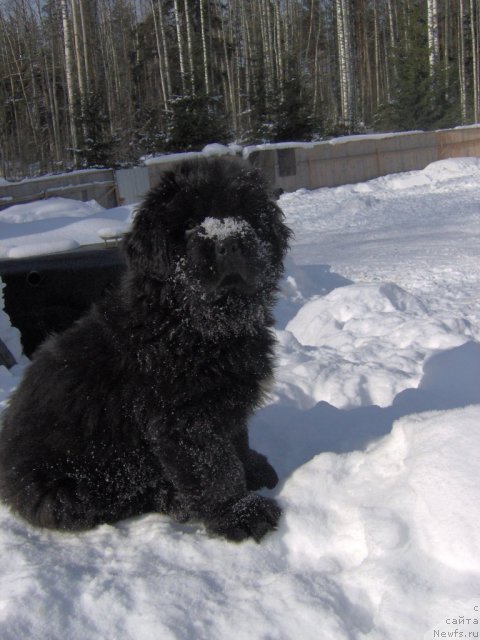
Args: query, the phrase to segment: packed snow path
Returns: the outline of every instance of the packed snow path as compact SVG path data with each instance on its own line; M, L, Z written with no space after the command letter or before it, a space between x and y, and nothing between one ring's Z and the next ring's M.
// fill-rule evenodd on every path
M202 527L175 525L163 516L150 515L76 535L33 530L0 507L0 639L100 640L225 640L359 639L398 640L443 637L480 637L480 484L478 477L480 443L480 159L458 159L435 163L422 171L389 176L361 184L284 195L280 201L295 235L277 315L279 340L277 382L269 405L259 412L252 424L252 444L268 455L282 479L273 492L285 511L279 530L257 546L253 541L237 545L207 536ZM0 250L18 255L37 252L60 239L79 244L89 241L106 220L128 224L127 210L80 212L76 223L73 204L68 216L43 218L29 207L8 220L8 239L0 232ZM24 360L12 371L0 370L3 403L21 375ZM19 358L18 335L2 313L0 332L11 352ZM36 229L46 233L37 242Z

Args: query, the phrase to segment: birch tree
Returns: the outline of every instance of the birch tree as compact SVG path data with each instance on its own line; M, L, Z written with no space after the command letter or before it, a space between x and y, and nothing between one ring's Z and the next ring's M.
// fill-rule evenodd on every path
M459 0L458 7L459 5L458 24L458 70L460 95L461 121L464 125L467 119L467 91L466 80L465 57L465 34L464 25L465 21L464 4L464 0Z
M205 11L205 0L199 0L200 23L201 35L202 50L203 64L203 74L205 90L206 95L210 94L209 64L209 60L207 44L206 28Z
M182 93L184 96L186 93L186 71L184 57L184 46L182 30L182 24L181 17L178 0L174 0L174 11L176 34L177 38L178 54L180 69L180 77Z
M476 0L470 0L470 25L472 49L472 73L473 95L473 118L475 122L479 121L480 112L479 95L480 74L479 63L479 37L476 12Z
M354 121L354 81L353 58L350 10L349 0L336 0L337 31L338 51L339 78L340 84L340 98L341 116L342 124L348 132L353 129Z
M154 27L156 48L157 52L159 74L162 93L162 99L165 107L169 98L169 94L167 91L166 81L164 71L164 66L162 41L158 20L156 8L153 0L151 0L151 5Z
M67 103L70 128L71 144L75 157L78 144L77 131L75 117L75 98L74 75L74 64L68 15L67 0L60 0L61 11L62 15L63 38L64 44L65 68L65 75L67 94Z
M190 8L188 0L184 0L184 8L186 28L187 40L188 62L189 67L190 85L190 90L192 95L196 94L195 93L195 75L194 70L193 47L193 42L192 33L190 12Z
M438 0L427 0L427 24L428 38L429 60L430 74L432 79L437 70L440 57L439 25L439 15Z
M83 138L87 138L86 117L87 96L86 79L84 60L84 49L82 42L84 35L81 31L80 9L78 0L70 0L72 22L73 42L74 52L73 59L75 63L75 75L77 79L80 102L80 112L82 127ZM71 51L70 56L73 56ZM72 62L72 57L69 61Z

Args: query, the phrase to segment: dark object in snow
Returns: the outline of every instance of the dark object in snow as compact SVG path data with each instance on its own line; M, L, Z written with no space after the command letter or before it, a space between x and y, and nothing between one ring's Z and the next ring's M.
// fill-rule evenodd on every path
M150 511L169 513L176 521L202 520L210 532L238 541L250 536L257 540L276 527L281 512L275 501L252 492L261 487L273 488L279 479L265 457L249 448L247 420L263 398L272 374L273 344L271 310L290 233L282 220L282 214L257 171L235 159L204 159L182 163L175 171L166 172L157 187L147 195L124 242L128 267L119 287L64 333L49 339L40 347L5 412L0 437L0 494L14 511L36 526L77 531Z
M74 251L22 258L0 260L0 275L5 285L3 292L6 312L9 316L13 326L20 330L23 349L26 356L31 357L38 346L52 333L62 332L85 314L94 302L98 302L112 286L117 286L125 269L125 262L117 245L108 247L82 248Z

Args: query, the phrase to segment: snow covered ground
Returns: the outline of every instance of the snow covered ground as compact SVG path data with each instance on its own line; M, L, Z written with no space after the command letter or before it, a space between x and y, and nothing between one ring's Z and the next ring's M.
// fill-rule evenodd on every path
M0 637L4 640L32 639L37 640L169 640L293 640L396 640L480 636L480 484L477 473L480 449L480 159L443 160L420 171L383 177L366 183L283 195L281 203L295 234L277 315L279 340L277 381L270 403L252 420L252 444L267 454L282 478L274 492L284 511L279 530L258 545L251 541L238 545L208 537L201 526L174 524L162 516L150 515L76 535L37 531L14 519L5 508L0 507ZM75 205L64 203L48 217L35 209L0 211L0 252L8 256L13 247L44 247L62 237L80 244L92 242L99 228L128 223L131 211L126 208L67 217ZM20 377L24 361L12 371L0 370L3 402ZM19 357L18 336L2 313L0 331L12 352ZM78 224L84 235L77 235L71 224ZM49 232L38 240L36 231Z

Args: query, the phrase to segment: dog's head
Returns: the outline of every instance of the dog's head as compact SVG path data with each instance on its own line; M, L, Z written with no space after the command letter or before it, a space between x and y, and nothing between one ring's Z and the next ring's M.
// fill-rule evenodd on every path
M181 163L174 171L165 172L157 187L151 190L138 210L132 229L124 242L130 268L137 276L162 283L163 293L167 290L175 302L189 309L196 317L221 313L231 324L234 316L249 309L270 306L282 269L283 259L287 249L290 232L283 221L283 215L261 175L249 165L233 158L204 159Z

